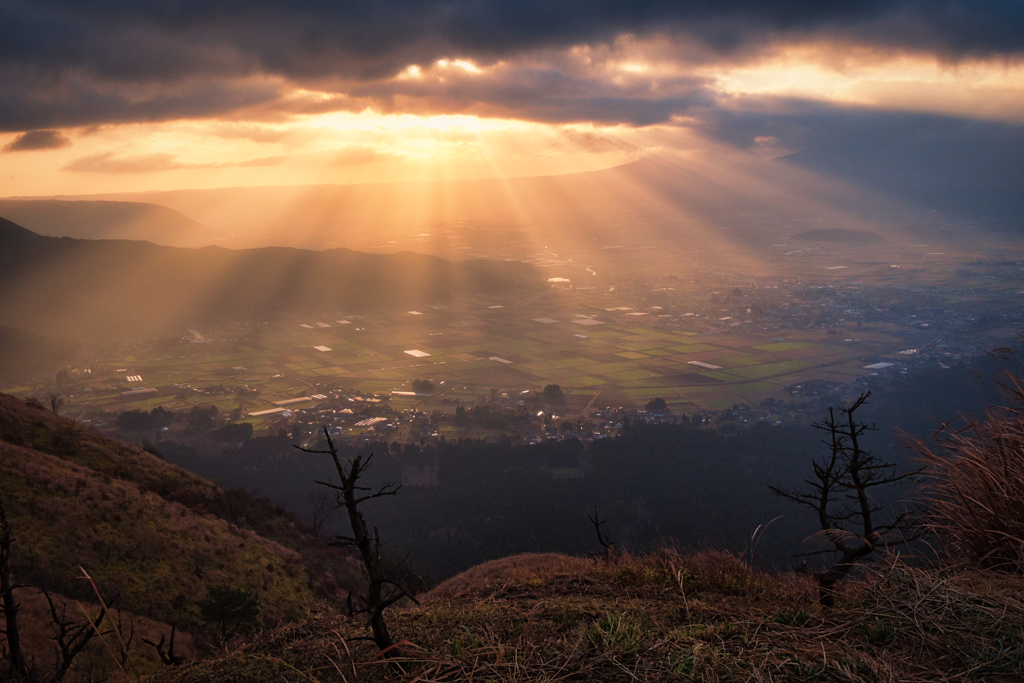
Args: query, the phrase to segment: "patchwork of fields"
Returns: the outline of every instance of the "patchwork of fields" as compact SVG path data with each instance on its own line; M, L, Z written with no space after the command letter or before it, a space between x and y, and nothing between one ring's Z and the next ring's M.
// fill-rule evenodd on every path
M317 386L343 386L369 393L408 390L412 379L429 378L438 387L434 397L393 397L393 407L447 408L499 392L510 396L558 383L569 397L569 408L640 405L660 396L676 411L725 408L737 403L754 404L795 383L817 378L846 384L867 373L862 357L893 352L899 342L883 332L863 332L855 342L822 330L744 331L744 324L721 334L698 334L657 315L606 309L546 310L535 305L519 307L481 300L449 307L357 317L287 318L226 333L213 340L151 349L140 355L97 360L92 392L75 397L75 403L110 409L165 407L178 410L200 402L229 410L240 406L251 412L272 408L277 401L316 394ZM126 397L120 392L139 387L155 388L157 392ZM235 390L243 385L259 392L247 396ZM187 392L185 385L207 393Z

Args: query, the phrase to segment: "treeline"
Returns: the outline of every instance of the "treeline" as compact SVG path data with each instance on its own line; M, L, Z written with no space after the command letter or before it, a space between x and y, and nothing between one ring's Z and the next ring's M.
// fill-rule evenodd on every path
M754 528L780 515L789 516L773 525L774 542L764 542L761 558L783 564L812 526L770 493L765 483L801 480L819 444L807 428L758 426L729 439L709 430L666 424L627 426L622 436L584 444L577 440L549 441L536 445L468 440L425 447L378 443L359 448L341 446L343 457L375 454L364 485L375 488L386 481L407 483L400 495L367 507L368 518L390 539L389 552L409 555L416 570L436 580L492 558L527 551L559 551L582 554L601 550L586 518L596 504L608 522L607 532L624 548L639 551L670 541L691 547L710 546L743 551ZM165 442L157 446L162 457L226 485L253 489L310 516L307 503L314 479L328 479L332 469L328 458L295 451L286 435L253 438L240 447L215 454L200 452L196 446Z
M215 441L230 443L239 443L252 439L254 431L252 424L243 422L225 424L215 429L219 412L217 406L193 406L190 411L179 413L165 409L160 405L149 411L136 409L119 413L115 421L118 429L127 432L156 433L175 424L184 423L186 431L192 434L205 434Z
M762 423L727 435L687 422L652 425L627 423L621 436L584 443L575 440L547 441L537 445L471 440L426 446L377 443L358 448L341 445L343 456L376 454L365 485L373 487L387 481L407 484L399 496L368 506L367 515L391 541L390 553L408 553L416 568L433 580L487 560L521 551L558 551L582 554L601 550L586 518L597 504L610 536L627 549L638 551L669 541L690 547L710 546L743 552L755 528L780 516L758 546L759 561L779 565L789 564L815 526L812 517L770 494L767 485L798 486L810 472L810 462L825 452L818 435L808 426L772 426ZM876 397L863 417L881 428L865 445L897 463L909 458L900 433L927 439L941 423L959 414L976 415L984 405L999 402L996 381L1001 365L985 356L963 366L924 372ZM156 447L166 459L224 484L257 491L309 518L313 480L331 476L329 459L294 450L295 437L283 433L217 449L167 442ZM520 419L523 411L484 405L461 410L455 420L488 425L507 425ZM911 491L891 491L894 500Z

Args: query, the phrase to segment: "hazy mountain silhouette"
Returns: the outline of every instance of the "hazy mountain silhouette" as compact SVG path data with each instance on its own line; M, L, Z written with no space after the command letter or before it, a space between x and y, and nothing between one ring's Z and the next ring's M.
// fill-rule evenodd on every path
M243 318L264 316L277 312L317 312L374 310L439 302L458 295L495 291L508 292L535 284L538 280L530 266L514 262L467 261L457 262L405 252L389 255L367 254L344 249L317 251L275 247L245 250L220 248L183 249L125 240L83 240L40 236L5 219L0 219L0 323L43 334L150 332L173 330L202 320L226 316Z
M802 169L815 174L838 179L878 193L891 199L911 203L927 211L966 221L976 221L986 226L1000 230L1020 231L1024 226L1021 216L1024 211L1024 137L1019 130L1012 130L991 139L970 135L972 128L985 128L980 124L969 126L962 124L967 130L939 138L933 134L912 134L899 128L887 136L854 138L824 142L778 159L779 165Z
M745 151L724 147L690 159L670 154L654 154L614 168L555 176L339 185L245 187L99 195L95 198L148 202L172 208L199 221L235 233L226 243L232 246L293 245L311 248L346 246L357 248L383 247L396 236L427 232L433 236L423 242L422 251L449 255L439 237L446 229L451 235L477 229L472 240L479 250L514 239L541 240L556 238L579 249L622 243L624 237L664 245L692 244L693 239L707 242L709 233L722 238L721 228L728 228L730 238L761 243L787 237L818 221L835 228L884 230L917 221L934 221L936 217L883 201L846 184L830 181L792 166L767 161Z
M174 210L163 206L136 202L106 201L70 201L15 199L0 199L0 215L5 217L41 235L90 239L125 239L144 240L168 246L203 246L217 237L209 228Z
M70 346L15 328L0 324L0 379L16 382L25 377L41 371L52 371L57 367L65 363L75 354Z

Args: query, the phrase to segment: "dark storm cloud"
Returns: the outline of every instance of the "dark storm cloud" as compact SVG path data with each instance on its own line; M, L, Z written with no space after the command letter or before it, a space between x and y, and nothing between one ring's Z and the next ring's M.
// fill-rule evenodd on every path
M812 0L702 0L633 0L597 2L578 0L253 0L0 0L0 131L101 122L211 115L273 98L268 88L233 82L251 76L277 76L300 85L326 79L372 81L393 75L410 63L428 65L440 57L473 59L485 64L534 51L610 41L622 33L663 34L701 45L706 59L735 58L782 39L817 37L899 49L928 51L949 59L1019 53L1024 47L1024 4L1016 0L854 0L836 4ZM558 120L590 118L602 105L619 106L618 96L585 93L576 105L564 107L524 101L519 108ZM612 118L641 123L664 119L664 112L649 101L640 103L638 113L615 114Z
M72 144L70 140L58 131L52 130L33 130L18 136L12 141L3 147L4 152L32 151L54 149L68 146Z
M9 66L0 66L0 132L21 131L46 127L66 127L104 123L150 121L208 116L277 99L281 93L281 86L262 80L194 77L165 85L140 82L109 81L81 71L43 73L33 68L25 72Z
M566 122L589 121L606 124L623 123L645 125L667 121L677 112L696 106L709 106L713 99L707 79L691 78L660 79L653 90L651 78L618 77L618 82L549 68L510 67L500 68L481 74L468 73L456 67L449 70L441 77L434 71L421 78L362 83L351 86L347 93L363 106L372 106L378 111L427 114L456 113L506 117L547 122Z

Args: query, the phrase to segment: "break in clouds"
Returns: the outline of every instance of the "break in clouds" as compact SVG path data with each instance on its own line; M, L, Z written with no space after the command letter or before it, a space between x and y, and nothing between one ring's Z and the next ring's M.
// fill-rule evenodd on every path
M11 132L111 123L219 116L241 110L269 119L307 111L366 109L412 113L463 113L553 122L584 121L646 125L700 112L715 103L709 82L693 72L709 65L757 60L784 45L799 42L850 45L891 53L928 54L947 62L976 58L1015 58L1024 47L1024 7L1020 3L904 0L825 3L811 1L633 2L608 3L480 0L471 3L422 0L346 3L320 1L249 0L120 3L112 0L8 0L0 4L0 129ZM630 70L626 63L635 57L658 60L657 70ZM334 95L304 100L303 90Z

